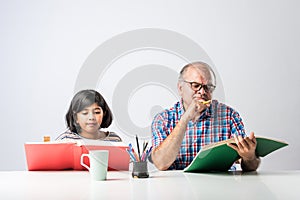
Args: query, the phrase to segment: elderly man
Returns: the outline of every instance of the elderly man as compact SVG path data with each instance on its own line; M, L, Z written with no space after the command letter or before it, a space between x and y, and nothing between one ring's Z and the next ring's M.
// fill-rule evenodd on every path
M194 62L183 67L180 73L177 85L179 94L182 99L172 107L156 115L152 123L152 146L153 144L152 159L154 164L159 170L176 169L183 169L191 163L197 152L201 150L202 146L235 137L235 144L227 144L232 148L237 151L240 157L241 167L244 171L252 171L258 168L260 160L255 154L256 144L256 140L253 132L246 136L243 123L239 113L230 107L224 104L212 99L212 94L215 88L215 76L213 71L209 65L203 62Z

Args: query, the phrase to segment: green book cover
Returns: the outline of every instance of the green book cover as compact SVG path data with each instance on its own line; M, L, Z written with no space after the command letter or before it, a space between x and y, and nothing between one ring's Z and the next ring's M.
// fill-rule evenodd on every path
M185 168L183 172L195 172L216 171L227 171L232 165L235 161L239 159L239 156L237 152L227 145L227 143L235 143L233 138L204 146L197 154L196 156L190 164L190 165ZM256 137L257 143L256 152L256 156L263 157L276 150L288 145L286 142L281 141L268 138L264 137Z

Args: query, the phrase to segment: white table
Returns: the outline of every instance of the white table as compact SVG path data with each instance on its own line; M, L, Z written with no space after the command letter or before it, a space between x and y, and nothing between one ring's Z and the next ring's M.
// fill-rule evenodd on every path
M162 199L249 199L262 199L266 200L273 199L300 199L300 171L260 171L253 173L210 173L200 174L184 173L181 171L154 171L150 172L150 178L142 179L132 179L129 171L123 172L108 172L107 181L91 181L88 171L0 171L0 199L40 199L38 200L50 199L54 200L59 199L69 200L84 199L123 199L151 199L155 200Z

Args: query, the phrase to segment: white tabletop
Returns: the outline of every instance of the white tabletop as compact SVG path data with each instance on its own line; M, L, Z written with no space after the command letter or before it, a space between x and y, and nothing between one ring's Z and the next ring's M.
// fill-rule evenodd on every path
M300 199L300 189L299 185L300 179L300 171L260 171L252 173L243 173L239 172L233 173L201 173L196 174L192 173L185 173L181 171L156 171L150 172L150 177L145 179L136 179L132 178L130 172L108 172L107 181L91 181L88 171L0 171L0 199L65 199L69 200L84 199L165 199L253 199L262 199L266 200L273 199Z

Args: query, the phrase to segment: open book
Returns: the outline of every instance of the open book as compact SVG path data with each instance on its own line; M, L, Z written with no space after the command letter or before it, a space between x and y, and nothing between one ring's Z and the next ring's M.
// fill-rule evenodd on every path
M210 144L203 147L197 154L191 163L184 170L184 172L192 172L223 171L227 171L239 157L238 153L233 149L226 144L229 143L235 143L234 138ZM288 145L286 142L281 141L263 137L256 136L257 143L256 152L256 156L263 157L276 150Z
M126 151L127 146L121 142L116 142L93 140L80 140L72 142L61 141L43 142L32 142L24 144L25 148L26 157L28 170L63 170L67 169L80 170L86 170L80 163L80 158L83 153L88 153L89 150L109 150L108 170L129 170L129 163L130 159L128 154ZM84 157L84 163L89 164L89 159L86 157Z

